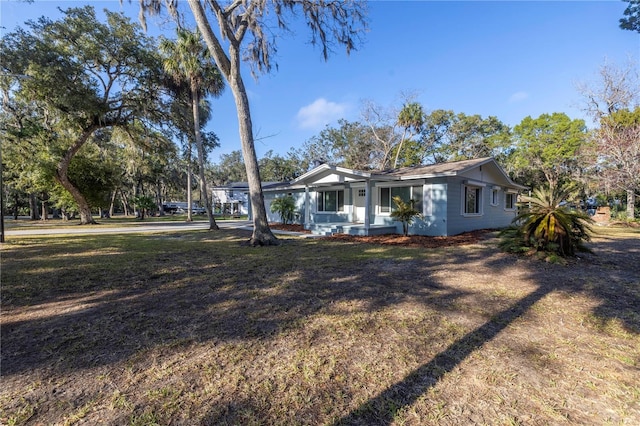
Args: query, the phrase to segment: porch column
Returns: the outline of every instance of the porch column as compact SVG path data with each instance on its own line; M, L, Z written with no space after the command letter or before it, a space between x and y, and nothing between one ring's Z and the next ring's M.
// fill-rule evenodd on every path
M305 193L304 206L305 210L304 223L304 227L305 229L309 229L310 223L310 212L309 191L309 186L305 184Z
M364 220L365 235L369 236L370 222L370 216L371 194L371 183L370 179L366 179L365 192L365 222Z

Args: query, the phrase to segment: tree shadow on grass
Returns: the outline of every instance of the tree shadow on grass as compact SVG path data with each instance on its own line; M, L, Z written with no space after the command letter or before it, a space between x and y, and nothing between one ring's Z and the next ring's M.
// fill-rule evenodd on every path
M598 305L592 309L594 317L601 323L613 320L621 321L623 327L630 333L640 334L640 244L637 239L625 240L604 238L594 245L596 255L586 255L568 266L539 264L540 268L548 268L559 272L558 277L550 280L537 277L535 271L530 272L539 287L510 307L495 314L489 321L460 338L426 363L415 369L402 380L392 385L335 422L332 426L345 425L390 425L398 412L414 403L448 373L515 321L527 313L532 306L549 294L557 291L572 294L583 293L598 300ZM579 271L572 276L567 270Z
M338 302L347 301L363 302L373 311L415 296L428 305L451 305L465 294L442 286L430 278L428 269L419 285L398 279L397 273L389 273L391 262L398 271L411 274L410 260L393 260L396 249L388 249L387 263L342 261L335 256L337 248L322 244L309 246L309 242L291 242L265 253L264 249L240 248L245 259L219 252L214 243L200 246L202 253L184 256L180 249L173 256L170 250L150 258L138 258L127 252L128 238L119 238L108 248L109 256L80 253L79 246L66 251L73 258L57 265L46 259L34 260L17 275L3 285L12 311L20 312L17 320L5 315L2 328L2 375L6 377L44 368L61 373L81 370L117 363L141 351L178 342L223 342L272 338ZM47 282L25 284L18 276L38 275L43 265L56 271L46 276ZM275 265L260 256L275 256L286 251L288 256ZM360 248L355 246L341 253L360 258ZM115 272L108 263L125 266ZM296 268L298 263L307 264L306 268Z
M357 306L343 316L384 310L410 300L444 317L466 305L469 298L491 317L472 320L483 324L458 339L402 379L338 420L334 424L389 424L403 407L409 406L454 368L524 314L538 301L554 291L586 293L599 301L593 312L604 320L621 319L628 330L638 330L639 295L629 283L637 282L638 252L620 246L618 240L600 242L596 251L610 254L588 258L570 267L518 260L512 256L498 255L490 249L453 249L437 255L415 258L413 250L364 245L343 245L305 241L285 242L281 248L262 249L242 248L240 252L221 253L231 234L224 234L225 245L214 242L193 242L198 248L196 253L191 245L147 257L130 259L132 270L120 270L112 282L101 282L109 270L99 265L109 259L81 253L81 242L73 250L73 259L62 268L62 278L54 278L27 303L17 300L10 308L34 312L2 326L2 375L20 381L20 375L28 376L34 371L63 375L97 367L113 365L128 359L140 369L147 365L145 355L155 348L171 347L178 351L192 344L265 341L297 330L319 313L341 318L341 308ZM521 268L530 293L515 302L486 296L493 291L490 275ZM211 408L207 423L239 420L238 413L253 406L259 412L259 402L244 398L223 409ZM487 285L470 293L450 284L462 273L470 275L469 265ZM118 239L107 251L113 259L133 256L127 250L131 236ZM30 267L50 266L50 261L32 261ZM615 258L626 253L625 265L620 265ZM535 268L547 269L539 276Z
M412 404L439 381L446 374L450 372L469 356L495 337L510 324L527 312L533 305L547 295L551 289L540 287L519 301L513 306L498 313L489 321L456 341L429 362L420 366L409 374L401 381L396 383L385 390L333 424L338 425L379 425L390 424L401 409Z

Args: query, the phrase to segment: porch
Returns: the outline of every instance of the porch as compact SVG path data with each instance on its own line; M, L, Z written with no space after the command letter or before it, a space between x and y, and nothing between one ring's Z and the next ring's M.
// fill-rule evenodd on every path
M315 223L308 226L312 234L327 236L335 234L344 234L361 236L372 235L376 235L393 234L397 233L397 229L395 225L370 225L368 235L366 231L365 224L344 222L345 223Z

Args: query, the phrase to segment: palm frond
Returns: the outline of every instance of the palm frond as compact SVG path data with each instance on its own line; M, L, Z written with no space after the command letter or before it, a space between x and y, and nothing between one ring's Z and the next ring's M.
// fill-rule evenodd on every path
M556 253L562 256L570 256L575 255L576 251L590 251L584 243L590 240L590 236L593 231L591 227L593 221L586 213L570 208L568 202L574 199L577 192L575 186L568 185L561 187L549 187L535 189L531 196L522 197L519 212L513 221L515 232L513 229L501 235L504 241L504 247L513 247L521 244L536 250Z

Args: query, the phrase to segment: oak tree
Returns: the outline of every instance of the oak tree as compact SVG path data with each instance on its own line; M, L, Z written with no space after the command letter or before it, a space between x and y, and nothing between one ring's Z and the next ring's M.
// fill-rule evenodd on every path
M57 156L54 179L70 193L77 204L82 224L94 223L90 203L69 174L72 161L76 155L98 130L116 126L124 126L142 117L151 121L157 107L162 105L158 74L161 68L158 57L154 51L152 40L144 35L139 25L131 23L123 14L105 11L107 23L99 22L92 6L66 9L61 20L53 21L45 17L27 23L28 31L22 28L3 37L1 48L5 73L30 77L22 80L15 95L36 104L47 127L50 143L60 148L53 153Z

